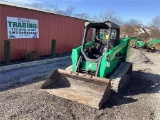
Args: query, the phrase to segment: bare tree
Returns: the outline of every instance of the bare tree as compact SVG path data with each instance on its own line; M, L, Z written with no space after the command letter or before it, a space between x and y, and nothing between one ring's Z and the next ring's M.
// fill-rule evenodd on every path
M123 34L129 37L134 36L138 36L138 34L139 30L142 26L141 22L135 19L130 19L130 20L123 24L121 28L121 34Z
M76 13L78 14L74 14L73 16L78 18L83 19L89 20L90 19L90 15L87 13Z
M94 15L90 17L91 22L92 21L99 22L101 21L99 17L96 15Z
M151 37L154 38L159 38L160 40L160 16L156 16L155 19L154 17L149 28L151 29Z
M31 7L40 9L44 9L44 5L41 3L34 3L30 4L26 4L26 5Z
M40 9L51 12L56 13L58 10L58 6L56 5L51 4L50 2L46 3L42 2L36 2L31 4L26 4L24 5L28 6Z
M112 18L112 22L116 23L117 24L121 27L124 23L124 21L121 17L117 16Z
M72 16L75 9L75 7L73 6L67 6L65 10L63 11L65 11L65 15L70 16Z
M66 15L66 12L63 10L58 9L55 13L58 14L62 15Z
M152 19L152 24L151 22L152 27L154 27L160 29L160 16L156 16L156 17Z
M142 24L139 20L134 19L130 19L128 22L129 24L135 28L139 28L143 25Z
M101 13L100 13L99 17L101 22L102 21L110 21L115 23L119 25L120 26L122 26L124 22L123 21L121 18L122 17L117 16L115 11L111 9L105 9L107 10Z
M99 15L102 21L112 21L116 13L112 10L110 9L106 9L106 11L101 13L99 14L101 15Z
M72 16L73 12L74 12L75 8L74 6L67 6L66 9L62 10L64 9L59 9L57 5L50 4L52 3L50 2L44 3L44 1L40 2L37 3L37 2L31 4L27 4L25 5L40 9L55 13L68 16Z
M67 6L64 10L58 9L57 10L55 13L67 16L72 16L75 9L75 7L73 6Z

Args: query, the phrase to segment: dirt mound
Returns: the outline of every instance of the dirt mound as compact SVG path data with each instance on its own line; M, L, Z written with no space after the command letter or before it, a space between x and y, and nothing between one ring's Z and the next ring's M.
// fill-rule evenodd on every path
M155 44L151 46L155 47L156 50L160 50L160 43L155 43Z

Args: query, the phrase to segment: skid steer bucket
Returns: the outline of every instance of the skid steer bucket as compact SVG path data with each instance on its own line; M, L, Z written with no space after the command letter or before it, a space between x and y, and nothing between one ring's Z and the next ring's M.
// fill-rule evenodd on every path
M43 89L51 94L67 99L72 100L70 101L75 101L79 103L85 104L92 107L99 109L102 107L103 103L107 101L107 100L110 96L111 92L111 84L109 79L96 77L94 76L87 75L80 73L75 73L68 71L60 69L57 69L53 71L53 72L49 77L43 84L41 87Z

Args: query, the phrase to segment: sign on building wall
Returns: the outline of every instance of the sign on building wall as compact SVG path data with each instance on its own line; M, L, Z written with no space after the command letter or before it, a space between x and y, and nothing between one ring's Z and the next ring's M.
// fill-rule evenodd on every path
M11 17L7 17L7 25L8 35L8 39L23 38L39 38L39 31L38 20L32 19L23 18Z

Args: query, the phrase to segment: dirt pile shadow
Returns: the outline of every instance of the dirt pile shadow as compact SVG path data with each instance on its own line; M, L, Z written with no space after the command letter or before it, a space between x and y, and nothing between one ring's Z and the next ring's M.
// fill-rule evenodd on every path
M114 106L118 106L124 104L132 103L138 101L138 99L136 99L132 98L132 96L140 94L149 94L156 93L160 91L160 75L156 74L148 73L146 73L142 71L133 71L132 74L131 82L127 85L123 92L122 92L119 94L112 93L112 94L109 100L104 104L103 109L108 108L110 108Z
M136 95L144 93L156 93L160 91L160 75L156 74L148 73L141 71L133 71L132 74L132 79L128 86L126 88L123 92L122 94L126 96L129 95ZM159 89L154 89L157 88Z

